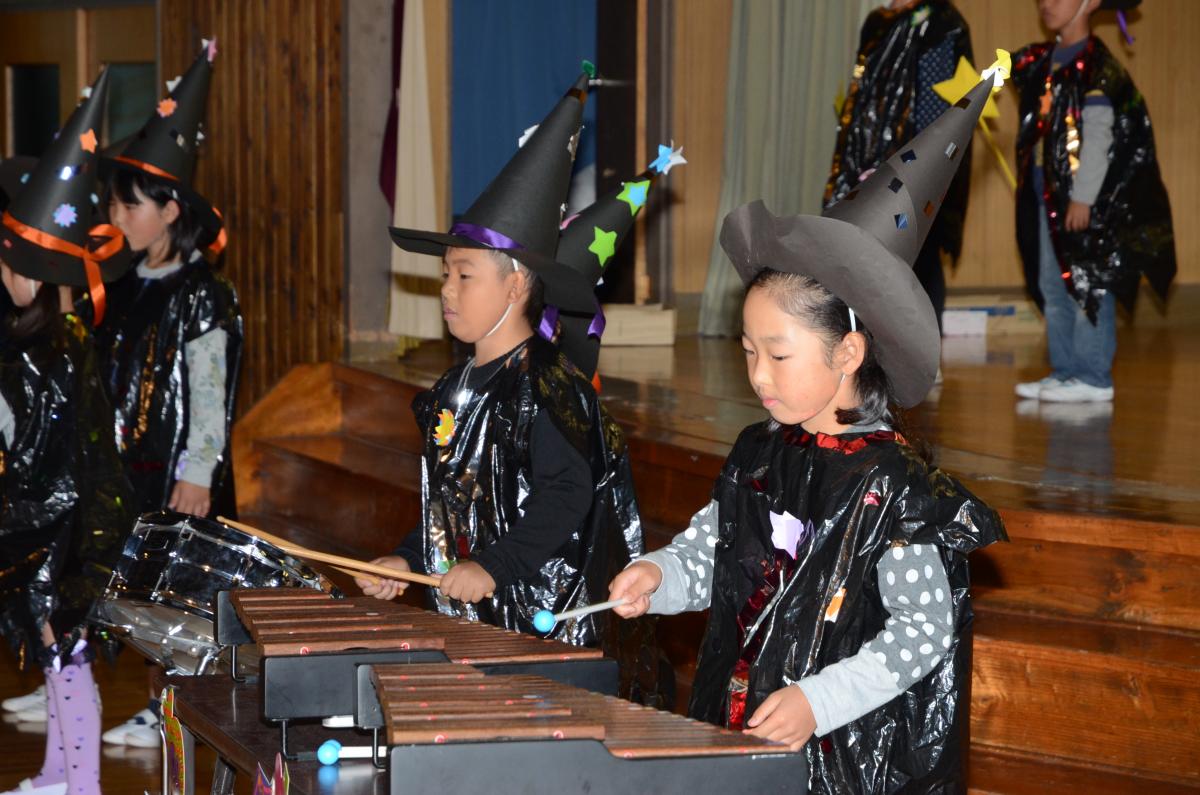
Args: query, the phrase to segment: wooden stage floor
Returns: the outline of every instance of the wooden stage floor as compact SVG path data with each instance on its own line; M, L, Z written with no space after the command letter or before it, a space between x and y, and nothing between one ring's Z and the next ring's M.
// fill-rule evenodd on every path
M997 506L1132 517L1174 524L1200 525L1200 411L1200 325L1169 328L1120 328L1115 372L1116 398L1112 405L1054 405L1018 400L1012 392L1014 383L1045 374L1042 338L1034 336L1001 337L986 341L949 340L944 353L944 384L906 418L915 434L936 446L937 461ZM765 415L747 384L739 342L732 340L681 338L673 348L605 348L602 353L603 399L615 416L641 434L669 439L692 449L723 455L741 428ZM97 664L105 704L104 728L115 725L145 705L145 669L137 655L126 652L115 669ZM103 760L104 789L110 793L158 792L158 751L105 748ZM42 726L0 721L0 745L9 750L0 761L0 792L37 771L43 748ZM428 343L401 360L360 366L401 379L429 383L456 359L448 343ZM0 665L0 698L29 691L37 680L17 673L10 654ZM199 788L206 791L211 763L204 756ZM249 782L240 781L238 792L249 792Z

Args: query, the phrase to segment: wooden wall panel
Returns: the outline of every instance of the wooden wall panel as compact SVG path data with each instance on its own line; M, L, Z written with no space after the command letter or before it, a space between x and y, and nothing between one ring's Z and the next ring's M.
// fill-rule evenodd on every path
M247 332L238 407L243 413L294 365L341 358L344 333L343 289L344 285L342 107L342 0L310 0L301 4L282 0L160 0L163 76L180 74L197 54L201 37L218 36L218 52L208 109L207 140L197 171L197 188L216 203L225 217L229 236L224 268L239 290Z

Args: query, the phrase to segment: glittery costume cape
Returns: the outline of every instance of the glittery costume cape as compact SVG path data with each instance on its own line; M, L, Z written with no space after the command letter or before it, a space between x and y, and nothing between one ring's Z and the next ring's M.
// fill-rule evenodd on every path
M777 427L765 422L745 428L728 457L713 491L720 511L710 618L700 651L690 710L691 717L723 725L729 719L732 678L741 661L746 687L745 715L747 719L771 692L855 654L884 627L887 612L882 604L875 574L880 557L894 544L930 544L938 546L951 586L955 637L942 663L901 696L833 732L831 743L815 737L806 744L811 793L965 792L963 762L968 726L971 612L966 553L1006 537L999 517L941 471L932 471L902 439L889 431L814 437L796 426ZM768 513L787 511L808 529L799 542L796 559L780 569ZM844 587L841 606L826 612Z
M1158 164L1152 127L1145 101L1129 75L1100 40L1091 36L1079 56L1050 75L1053 43L1034 44L1014 55L1012 78L1020 93L1020 123L1017 141L1019 179L1017 210L1017 233L1028 289L1041 306L1042 298L1038 285L1038 204L1032 178L1036 147L1041 147L1044 181L1044 198L1051 235L1060 262L1069 275L1067 289L1093 320L1104 292L1109 290L1132 311L1142 273L1160 296L1164 298L1176 272L1176 256L1169 202ZM1114 108L1113 139L1104 183L1092 208L1088 231L1068 234L1060 227L1070 201L1073 173L1078 164L1082 112L1087 92L1101 90ZM1048 112L1044 120L1040 111L1048 76L1051 82Z
M872 11L863 24L855 69L841 110L837 141L824 199L826 208L842 198L860 183L860 175L892 156L921 130L914 117L920 101L933 102L929 112L933 119L948 105L930 90L924 99L918 97L918 76L923 62L949 56L955 65L962 56L973 62L969 28L959 13L948 0L928 0L910 9L894 11L885 7ZM937 246L956 261L961 251L970 177L970 147L962 153L964 160L952 181L924 246ZM928 9L928 17L914 24L923 9Z
M230 444L243 334L242 320L234 286L202 260L194 260L172 275L156 280L142 280L135 269L109 288L110 316L100 334L106 370L105 378L114 407L117 442L135 491L138 513L166 509L188 440L188 375L184 345L217 328L227 333L225 422L226 445L212 477L210 515L236 516Z
M531 619L541 608L558 612L606 600L609 581L645 548L624 435L601 406L587 378L550 343L535 335L511 353L506 363L458 408L449 445L439 446L436 439L441 411L453 408L463 366L450 369L430 390L417 396L412 407L425 441L422 459L422 552L427 572L445 572L453 562L466 559L502 539L519 516L518 507L529 493L531 456L528 444L536 416L547 411L557 430L591 467L595 487L591 510L563 548L533 577L498 589L493 596L473 605L447 599L434 589L428 589L431 606L441 612L536 635ZM550 637L580 646L601 646L621 664L621 694L647 704L658 701L658 661L652 621L620 621L609 610L558 624Z
M12 443L4 450L0 478L0 629L17 651L22 665L49 665L40 628L49 621L65 658L73 649L96 598L102 594L135 520L130 486L123 473L112 436L111 412L98 371L93 342L83 322L75 315L64 315L48 334L28 341L10 340L0 355L0 390L14 412L15 431Z

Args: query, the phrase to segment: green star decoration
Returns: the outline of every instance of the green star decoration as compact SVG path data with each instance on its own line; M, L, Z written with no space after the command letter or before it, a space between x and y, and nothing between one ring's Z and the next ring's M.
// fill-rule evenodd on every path
M588 250L594 253L597 257L602 268L608 259L614 254L617 236L616 231L607 231L603 230L599 227L594 227L594 241L588 246Z
M617 196L618 200L625 201L630 207L631 211L631 215L636 215L646 202L647 194L650 184L649 179L640 181L624 183L622 191Z

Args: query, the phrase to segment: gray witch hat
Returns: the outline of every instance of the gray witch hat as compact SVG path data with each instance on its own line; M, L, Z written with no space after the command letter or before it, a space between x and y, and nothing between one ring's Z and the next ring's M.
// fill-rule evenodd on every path
M907 409L923 400L934 383L940 359L940 334L933 306L911 269L994 85L990 75L882 165L868 179L821 215L777 217L759 200L735 209L724 220L719 241L744 282L748 284L765 268L812 277L846 303L871 332L879 361L891 381L897 402Z

